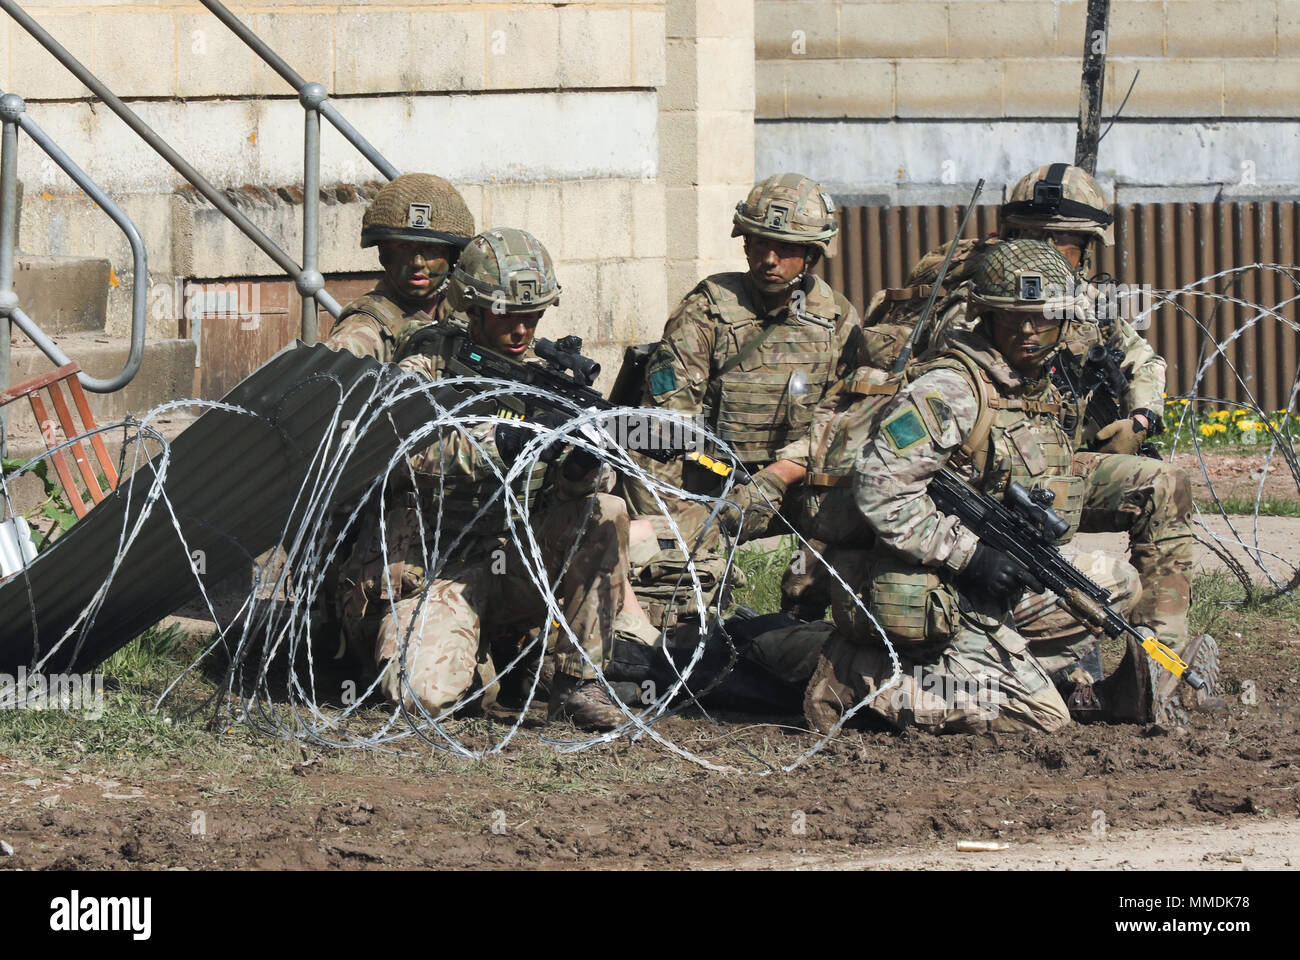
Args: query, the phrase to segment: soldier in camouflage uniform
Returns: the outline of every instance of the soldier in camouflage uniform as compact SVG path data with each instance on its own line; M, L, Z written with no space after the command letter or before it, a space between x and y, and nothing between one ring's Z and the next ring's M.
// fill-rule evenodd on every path
M381 187L363 216L361 247L377 246L385 275L373 290L347 305L332 329L326 346L384 362L393 362L410 333L446 316L444 305L445 282L461 250L475 232L473 218L459 192L447 181L431 174L405 174Z
M1041 166L1020 179L999 211L999 237L1004 240L1018 237L1047 240L1084 276L1091 270L1097 244L1113 245L1113 218L1097 180L1081 168L1059 163ZM1126 416L1101 428L1086 428L1079 397L1064 395L1066 428L1074 433L1077 445L1085 442L1101 452L1135 454L1145 438L1160 432L1167 364L1123 317L1101 315L1098 324L1079 325L1066 349L1080 359L1094 343L1116 341L1124 357L1122 365L1131 382L1122 403ZM879 291L868 307L866 322L910 331L933 287L948 249L946 244L925 254L910 273L904 287ZM965 324L965 283L982 253L999 239L960 240L935 305L933 315L919 341L920 348L941 340L944 329ZM1089 298L1103 302L1100 287L1088 287Z
M1190 483L1182 471L1158 459L1134 456L1145 439L1161 431L1167 364L1117 310L1095 284L1085 288L1097 314L1095 323L1079 325L1065 346L1074 361L1057 363L1058 376L1076 366L1092 345L1114 343L1123 355L1122 367L1130 383L1119 403L1122 417L1097 429L1087 418L1087 398L1070 389L1063 390L1064 426L1072 433L1076 448L1075 471L1088 479L1088 493L1079 528L1086 532L1127 531L1130 536L1130 560L1141 576L1142 594L1134 617L1155 631L1157 638L1212 677L1217 674L1217 649L1212 638L1198 637L1189 645L1187 620L1189 607L1193 536L1189 519L1192 508ZM1075 268L1090 273L1097 244L1113 245L1113 217L1095 180L1083 169L1058 163L1042 166L1019 180L1000 211L1002 237L1038 237L1050 240ZM1161 675L1162 694L1173 695L1176 679ZM1093 655L1086 661L1095 678L1100 674L1099 656ZM1073 383L1067 372L1060 382ZM1033 611L1017 611L1018 618Z
M1051 598L1041 598L1033 647L1029 630L1008 618L1025 588L1042 589L1023 568L981 543L956 520L939 513L925 490L932 475L946 465L978 489L998 497L1010 481L1051 490L1072 537L1090 495L1091 480L1076 473L1072 440L1060 426L1060 399L1045 372L1069 327L1086 319L1086 298L1061 294L1073 290L1071 265L1043 241L1014 240L992 246L976 263L968 305L974 327L952 332L943 351L912 367L902 390L884 408L855 468L852 490L859 511L876 539L876 549L834 564L887 632L900 655L903 683L871 703L872 712L895 727L914 725L934 731L1038 729L1051 732L1069 723L1070 713L1051 675L1070 664L1093 640L1084 632L1044 623ZM838 633L828 642L807 692L804 712L815 727L826 731L853 704L882 687L893 667L869 622L842 592L833 606ZM1159 705L1151 695L1152 665L1132 647L1116 675L1106 681L1113 719L1153 720ZM1099 583L1111 590L1121 611L1133 606L1139 592L1133 572L1120 562L1096 555L1082 565ZM1172 523L1179 509L1160 493L1146 522ZM1132 619L1145 623L1139 606Z
M647 368L644 404L699 416L736 451L744 467L753 474L774 461L777 450L806 434L812 412L833 382L847 371L846 352L860 321L850 302L809 271L826 254L838 229L831 200L817 183L796 174L781 174L759 182L735 210L732 235L743 237L749 272L715 274L700 282L674 310ZM655 471L694 492L713 494L722 488L721 478L687 461L683 473ZM643 491L630 490L629 499L639 513L657 512Z
M453 704L479 682L493 690L490 649L494 642L518 638L551 615L509 530L499 479L535 434L533 427L497 422L448 430L435 442L409 458L409 469L392 478L385 510L386 552L377 521L358 541L349 564L343 614L350 641L370 651L380 670L382 689L392 702L418 702L435 715ZM563 446L554 441L537 455L544 463L515 481L513 495L527 514L566 621L587 655L585 659L562 629L556 642L556 679L551 692L550 717L567 717L586 729L610 729L626 719L596 677L607 658L615 624L628 594L628 517L622 500L598 490L597 458L576 450L563 457ZM561 293L549 254L534 237L522 230L499 228L481 233L464 249L450 279L449 304L469 320L468 329L444 323L425 327L409 339L401 368L433 379L466 372L455 367L455 357L466 336L477 345L517 360L528 360L537 322ZM528 410L518 397L499 397L499 416L521 420ZM435 573L426 569L436 549L440 563Z
M1106 209L1104 197L1095 179L1081 168L1059 163L1040 167L1025 176L1015 186L1000 211L1000 233L1003 238L1025 237L1049 240L1084 276L1091 272L1097 243L1113 246L1113 214ZM1129 378L1129 388L1121 403L1125 417L1099 428L1085 427L1083 398L1065 395L1064 399L1075 408L1066 415L1067 428L1075 431L1076 443L1083 442L1102 453L1136 454L1143 440L1162 431L1163 396L1166 385L1166 363L1124 317L1110 315L1118 310L1099 310L1098 323L1081 327L1066 349L1080 360L1094 343L1116 342L1123 354L1122 366ZM1087 295L1102 306L1119 306L1102 298L1103 289L1090 285Z
M1067 365L1062 354L1056 367L1075 367L1093 344L1113 342L1119 346L1130 387L1120 402L1122 417L1097 429L1086 418L1087 399L1068 389L1062 395L1062 421L1076 448L1076 472L1090 477L1089 496L1085 503L1080 528L1086 532L1129 531L1132 563L1143 576L1142 615L1164 643L1179 651L1188 645L1186 617L1190 600L1191 530L1186 518L1190 510L1190 486L1181 471L1153 459L1131 457L1146 438L1161 431L1166 364L1124 318L1103 311L1097 322L1067 326L1065 350L1076 359ZM1096 179L1080 168L1059 163L1041 166L1018 181L1000 212L1000 237L1048 240L1078 272L1089 272L1098 243L1113 245L1113 219ZM908 288L881 292L867 315L881 322L880 331L903 330L918 315L947 249L938 247L921 259L908 279ZM969 276L981 253L1000 241L963 240L936 306L937 323L929 326L931 331L967 327L963 278ZM1106 303L1097 286L1075 279L1093 306ZM1100 679L1100 658L1091 650L1086 662L1094 679ZM1021 624L1036 614L1032 605L1016 613Z
M764 179L735 208L732 235L743 239L749 272L716 274L703 280L682 300L667 322L661 342L648 363L643 403L700 417L732 447L747 472L754 475L777 460L777 450L805 439L813 410L837 379L852 369L861 320L846 298L810 272L822 256L829 256L838 227L832 201L818 183L790 172ZM689 460L666 465L644 464L651 473L692 492L715 495L723 488L721 478ZM659 508L642 485L624 481L623 491L634 514L652 514ZM805 578L789 575L783 590L783 608L796 608L809 585ZM805 603L807 615L819 620L826 605L815 599ZM681 502L668 500L670 509L682 519ZM772 530L755 528L746 535L763 536ZM699 532L683 528L689 541Z

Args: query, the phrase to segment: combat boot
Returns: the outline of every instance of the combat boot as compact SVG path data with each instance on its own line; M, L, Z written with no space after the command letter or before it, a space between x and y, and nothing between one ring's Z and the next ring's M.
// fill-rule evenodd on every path
M1190 670L1196 671L1207 683L1201 691L1194 690L1168 671L1160 669L1155 678L1155 691L1156 703L1172 705L1166 708L1172 716L1178 714L1184 723L1186 719L1184 709L1209 709L1221 704L1219 654L1217 641L1210 634L1201 634L1186 644L1179 654Z
M1161 670L1143 650L1135 638L1126 635L1126 651L1120 664L1112 674L1093 686L1102 708L1070 713L1077 720L1099 720L1118 723L1150 724L1158 721L1154 698L1155 677L1152 670Z
M583 679L565 675L556 675L548 711L548 720L567 719L583 730L596 731L608 731L627 721L626 715L612 700L601 682L596 679Z
M1142 650L1136 639L1128 636L1125 656L1114 673L1096 686L1104 708L1096 718L1119 723L1158 724L1164 728L1186 724L1189 719L1185 708L1209 708L1217 702L1219 678L1218 644L1209 634L1202 634L1186 645L1180 655L1190 667L1207 680L1205 690L1189 693L1190 687L1184 689L1182 680L1163 668Z

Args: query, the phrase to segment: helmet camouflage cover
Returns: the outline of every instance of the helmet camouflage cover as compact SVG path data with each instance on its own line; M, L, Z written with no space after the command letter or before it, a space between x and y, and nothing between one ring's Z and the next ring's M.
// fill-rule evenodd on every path
M462 248L475 233L474 220L462 196L450 182L436 175L416 173L399 176L379 189L363 216L361 242L362 248L372 246L382 241L397 240L447 244Z
M1105 198L1095 178L1082 168L1062 163L1056 163L1039 167L1019 180L1011 191L1007 201L1000 209L1000 220L1002 228L1017 227L1054 232L1079 232L1093 234L1108 246L1113 245L1113 215L1108 211Z
M831 241L839 229L832 200L819 183L792 172L769 177L754 186L746 199L737 205L733 221L732 236L751 235L786 242L815 246L829 258Z
M485 231L472 239L461 254L451 275L449 297L453 308L462 309L474 306L507 313L538 311L557 303L561 289L557 280L552 259L545 247L531 234L521 229L502 227Z
M1038 314L1063 320L1087 319L1086 300L1081 281L1077 278L1071 265L1050 243L1040 240L1018 238L989 246L973 271L968 302L974 314L982 308Z

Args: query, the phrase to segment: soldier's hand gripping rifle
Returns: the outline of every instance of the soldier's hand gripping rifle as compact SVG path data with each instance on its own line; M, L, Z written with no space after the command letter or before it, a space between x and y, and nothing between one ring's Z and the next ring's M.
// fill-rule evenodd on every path
M1007 555L1057 598L1057 603L1091 631L1112 638L1130 634L1159 665L1197 690L1205 689L1206 681L1174 652L1154 638L1142 634L1113 607L1109 593L1066 560L1054 544L1069 528L1067 521L1051 509L1052 491L1028 489L1016 482L1009 483L1003 503L975 489L947 469L942 469L932 480L927 491L940 511L960 520L983 543Z
M628 419L618 425L615 437L624 447L665 463L694 446L693 430L681 431L685 436L671 438L678 443L663 442L663 432L653 430L654 423L648 419L638 420L635 408L621 407L605 399L592 385L600 372L600 363L581 355L582 339L576 336L567 336L555 342L540 337L533 342L533 351L544 363L524 363L499 354L464 339L447 365L447 374L510 381L538 389L563 400L548 401L545 397L530 393L522 399L528 407L557 414L567 419L575 415L575 407L580 410L622 411L621 416Z
M1123 371L1124 354L1119 345L1121 339L1117 336L1104 344L1093 344L1081 360L1068 350L1063 351L1060 359L1052 374L1052 380L1067 396L1073 395L1078 403L1084 406L1084 419L1099 429L1123 418L1121 403L1129 388L1129 379ZM1139 455L1157 459L1162 459L1154 443L1145 440L1138 448ZM1151 426L1150 436L1158 435L1164 427L1158 418ZM1073 429L1073 425L1066 425L1067 430Z

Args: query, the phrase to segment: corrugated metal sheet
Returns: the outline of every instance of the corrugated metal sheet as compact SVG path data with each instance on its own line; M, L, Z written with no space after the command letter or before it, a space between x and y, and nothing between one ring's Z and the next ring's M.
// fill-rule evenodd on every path
M1159 290L1173 290L1226 269L1258 263L1296 265L1300 242L1300 202L1139 203L1116 208L1115 247L1105 250L1098 267L1125 283L1146 283ZM874 292L885 286L902 286L909 269L924 252L950 240L962 213L962 207L925 206L917 207L844 207L839 256L817 268L861 310ZM1297 339L1293 331L1267 319L1230 346L1225 352L1257 399L1269 411L1285 406L1297 371ZM1190 392L1206 340L1191 318L1167 306L1159 311L1146 335L1169 364L1169 393ZM1300 293L1285 275L1254 269L1216 282L1210 289L1269 307ZM1222 342L1254 313L1246 308L1205 298L1185 298L1186 306ZM1196 392L1202 396L1244 401L1244 393L1225 362L1215 361ZM996 205L979 206L966 230L970 237L996 232ZM1290 321L1298 320L1294 303L1280 312Z
M165 488L190 551L204 551L205 582L215 584L279 542L304 506L297 499L325 432L340 405L339 422L356 418L372 394L367 378L381 377L381 389L396 376L396 369L324 347L297 345L272 359L223 399L255 413L256 417L210 409L172 443ZM160 456L127 480L21 574L0 584L0 672L12 674L19 665L30 666L64 634L109 577L123 535L139 518ZM190 557L182 546L166 506L160 501L152 510L113 578L94 622L81 628L45 665L46 672L85 671L199 593ZM340 472L337 501L354 498L387 465L401 438L435 413L427 398L421 393L387 408L392 418L360 435L356 448Z

